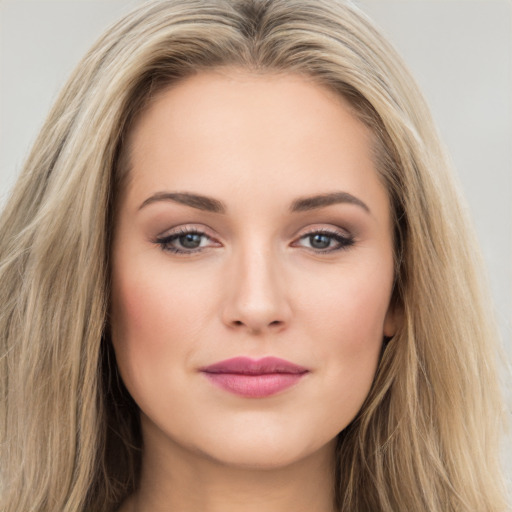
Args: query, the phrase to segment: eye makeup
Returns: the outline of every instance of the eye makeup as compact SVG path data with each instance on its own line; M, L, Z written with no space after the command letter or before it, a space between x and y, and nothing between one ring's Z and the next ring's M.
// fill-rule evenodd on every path
M156 238L155 242L165 252L180 255L187 255L196 254L215 247L221 247L221 244L205 232L195 227L188 227L184 226L162 237ZM303 248L317 254L322 254L331 253L350 248L355 242L354 237L350 235L345 235L333 229L321 228L315 228L304 234L290 244L293 247Z
M189 227L181 227L176 230L162 237L158 237L155 241L161 248L165 252L181 255L195 254L211 247L219 247L222 245L204 232L197 228Z
M353 236L349 235L342 235L340 232L324 228L320 229L317 228L301 236L298 241L293 243L292 246L303 247L312 250L316 253L330 253L347 249L353 245L355 241ZM300 242L309 242L309 247L305 245Z

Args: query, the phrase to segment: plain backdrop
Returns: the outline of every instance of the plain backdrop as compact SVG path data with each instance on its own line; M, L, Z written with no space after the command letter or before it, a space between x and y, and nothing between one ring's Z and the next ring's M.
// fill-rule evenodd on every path
M486 261L497 314L509 358L512 354L512 23L512 2L508 0L363 0L355 2L377 22L402 54L427 98L442 137L451 155L473 216ZM31 145L51 105L70 72L88 48L108 25L141 1L137 0L0 0L0 209L4 203ZM512 481L512 448L510 438L504 445L503 456L509 477ZM509 406L512 398L512 384L506 381Z

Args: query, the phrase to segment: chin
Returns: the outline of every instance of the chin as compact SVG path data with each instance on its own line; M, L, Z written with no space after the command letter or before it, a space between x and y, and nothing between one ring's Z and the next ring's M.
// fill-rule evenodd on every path
M287 433L287 435L278 435L274 432L261 432L257 434L248 432L246 436L231 435L225 438L225 442L219 443L218 438L213 445L199 447L199 454L219 464L229 467L251 470L272 470L286 467L315 456L327 457L334 453L336 438L331 439L321 442L317 439L309 441L303 437Z

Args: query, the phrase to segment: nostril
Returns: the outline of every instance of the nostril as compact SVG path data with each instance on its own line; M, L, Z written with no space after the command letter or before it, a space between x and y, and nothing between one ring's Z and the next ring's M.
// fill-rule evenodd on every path
M279 320L276 320L271 322L267 325L270 327L275 326L281 326L283 322ZM245 325L243 321L238 320L234 320L232 323L232 325L237 326L243 326Z

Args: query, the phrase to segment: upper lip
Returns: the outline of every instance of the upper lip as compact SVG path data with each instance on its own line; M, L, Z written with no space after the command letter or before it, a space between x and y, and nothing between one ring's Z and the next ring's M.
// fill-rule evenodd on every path
M199 370L206 373L223 373L247 375L251 375L274 374L278 373L285 374L301 374L310 371L306 368L277 357L265 357L257 360L246 357L237 357L224 360L202 368Z

